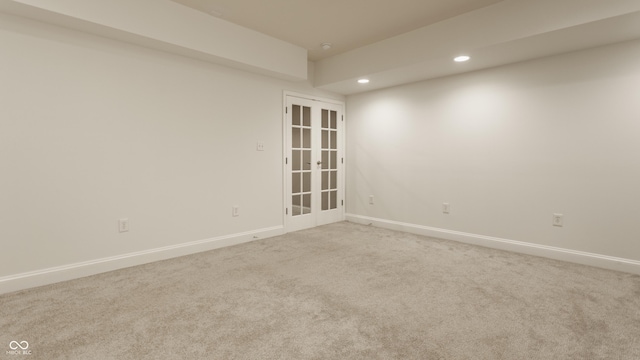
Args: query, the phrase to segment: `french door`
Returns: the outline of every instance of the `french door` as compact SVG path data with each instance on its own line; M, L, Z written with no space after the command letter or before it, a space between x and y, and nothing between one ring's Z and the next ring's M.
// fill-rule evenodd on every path
M286 95L285 138L285 226L287 232L313 227L344 220L344 200L343 115L343 105L302 98Z

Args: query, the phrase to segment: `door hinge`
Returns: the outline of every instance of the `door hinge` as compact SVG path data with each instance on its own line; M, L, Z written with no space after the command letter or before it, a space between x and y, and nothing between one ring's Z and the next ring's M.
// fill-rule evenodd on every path
M341 158L341 163L344 164L344 158Z
M341 200L341 205L344 206L344 200Z
M285 107L286 113L287 115L288 113L288 107Z
M285 208L285 214L288 215L288 208Z
M285 158L285 163L287 166L288 162L288 158Z
M341 116L342 120L343 122L344 120L344 115Z

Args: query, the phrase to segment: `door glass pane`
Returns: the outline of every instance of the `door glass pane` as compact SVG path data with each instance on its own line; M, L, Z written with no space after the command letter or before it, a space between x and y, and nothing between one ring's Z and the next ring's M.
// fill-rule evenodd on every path
M337 150L337 131L331 131L330 134L331 138L330 143L330 148L335 150L336 148Z
M297 126L301 125L300 120L300 106L298 105L293 105L292 108L292 121L293 125L297 125Z
M327 171L323 171L322 174L321 186L322 190L327 190L329 187L329 172Z
M299 173L296 172L292 173L292 192L293 194L297 194L301 192L301 182L300 173Z
M337 112L335 111L331 111L331 124L330 128L333 129L337 129Z
M305 128L303 128L303 145L302 147L306 149L311 149L311 129Z
M322 133L322 137L321 141L322 145L322 149L327 149L329 146L329 131L325 130L323 130Z
M329 121L328 110L324 109L322 111L322 128L328 128L329 126Z
M301 215L301 196L299 195L294 195L292 198L292 216L296 216Z
M306 214L311 213L311 194L304 194L303 197L303 204L302 211L303 209L303 214Z
M335 151L331 151L330 154L331 154L330 165L330 169L334 169L333 170L337 169L337 152Z
M330 209L336 209L337 207L337 191L331 191L330 194Z
M328 151L322 151L322 169L328 169L329 163L329 156Z
M322 192L322 204L321 208L323 211L329 209L329 193L327 192Z
M301 147L300 136L301 131L300 128L295 127L293 128L292 129L292 147L295 148L299 148Z
M311 192L311 172L305 172L301 175L303 175L303 192Z
M292 150L292 170L297 171L301 169L301 150Z
M311 125L311 108L309 107L303 107L303 126L310 127Z
M337 189L337 171L331 171L330 182L330 188L333 189Z

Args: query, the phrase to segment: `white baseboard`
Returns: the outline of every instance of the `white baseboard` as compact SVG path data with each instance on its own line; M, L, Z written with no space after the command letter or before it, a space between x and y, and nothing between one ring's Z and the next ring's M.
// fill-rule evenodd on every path
M143 264L187 255L239 244L280 235L284 233L283 225L224 236L153 249L152 249L84 262L44 269L19 274L0 277L0 294L12 292L74 279Z
M352 214L346 214L347 221L384 228L460 242L492 248L548 258L613 270L636 274L640 275L640 261L609 256L549 246L481 235L474 234L394 221Z

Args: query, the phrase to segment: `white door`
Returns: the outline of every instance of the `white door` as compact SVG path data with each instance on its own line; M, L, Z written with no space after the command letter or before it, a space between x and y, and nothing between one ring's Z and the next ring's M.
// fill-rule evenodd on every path
M286 140L285 149L285 190L285 225L288 232L317 226L344 220L344 188L343 128L344 126L343 105L291 96L286 96L285 120Z

